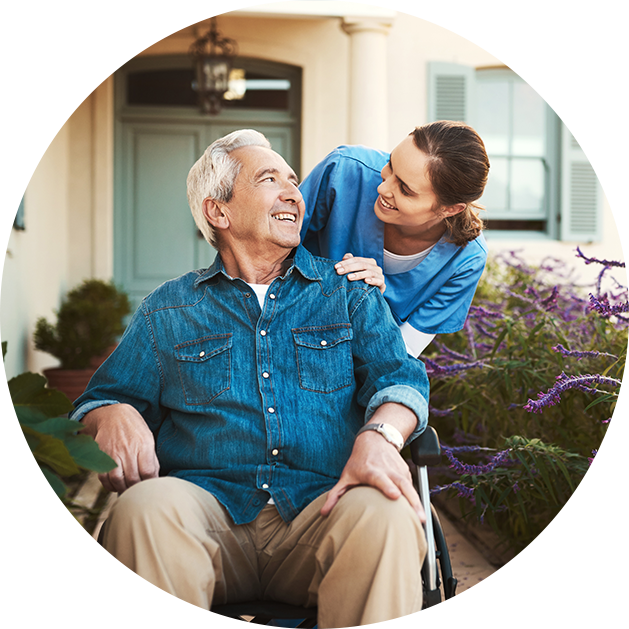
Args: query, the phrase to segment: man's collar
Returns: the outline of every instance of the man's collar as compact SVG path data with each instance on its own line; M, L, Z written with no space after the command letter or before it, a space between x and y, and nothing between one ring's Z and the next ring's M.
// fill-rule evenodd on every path
M289 254L288 259L292 258L292 263L282 277L287 277L294 269L300 272L303 277L311 281L317 281L322 279L320 274L317 269L312 256L301 244ZM195 287L221 273L229 279L236 279L229 276L226 272L219 252L216 257L212 265L198 276L194 283Z

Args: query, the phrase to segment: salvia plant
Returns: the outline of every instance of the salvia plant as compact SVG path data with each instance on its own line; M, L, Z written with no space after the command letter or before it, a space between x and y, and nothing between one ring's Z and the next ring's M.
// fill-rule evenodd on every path
M583 264L595 264L601 267L593 287L579 286L574 269L560 261L548 258L535 267L524 262L515 252L504 253L491 260L480 284L463 331L438 338L424 360L431 383L430 423L437 428L441 439L445 463L430 474L437 482L431 493L459 496L462 514L488 523L515 552L522 549L544 529L567 501L583 477L599 447L613 413L626 360L629 313L627 289L614 275L614 269L624 268L624 263L587 257L578 247L575 254Z

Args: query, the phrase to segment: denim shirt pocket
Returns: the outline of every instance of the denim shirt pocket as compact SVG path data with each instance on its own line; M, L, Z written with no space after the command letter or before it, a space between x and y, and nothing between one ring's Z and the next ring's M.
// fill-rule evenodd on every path
M353 336L350 324L332 324L334 325L297 328L291 329L295 345L297 366L301 389L322 393L329 393L350 386L354 383L354 372L351 340Z
M231 359L232 333L208 336L174 346L174 351L186 405L203 405L211 403L214 398L230 388L231 384Z

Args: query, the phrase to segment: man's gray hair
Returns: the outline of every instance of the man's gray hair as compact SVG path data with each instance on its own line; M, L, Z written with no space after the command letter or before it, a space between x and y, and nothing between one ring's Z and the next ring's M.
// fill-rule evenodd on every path
M196 225L210 245L217 247L216 235L214 229L203 214L203 201L208 198L221 203L229 202L233 193L234 182L241 169L241 164L229 154L233 151L244 146L259 146L271 149L271 144L263 134L251 129L242 129L231 133L213 142L191 169L187 178L187 192L188 200Z

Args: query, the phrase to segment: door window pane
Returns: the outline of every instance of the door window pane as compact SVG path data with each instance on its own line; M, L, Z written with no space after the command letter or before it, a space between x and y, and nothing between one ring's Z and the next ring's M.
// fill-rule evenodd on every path
M191 66L187 68L141 70L127 73L127 105L136 106L197 107L197 93L193 90L194 72ZM223 100L223 109L248 109L288 111L290 107L289 96L291 85L290 80L281 79L260 73L245 71L244 86L246 90L242 98Z

